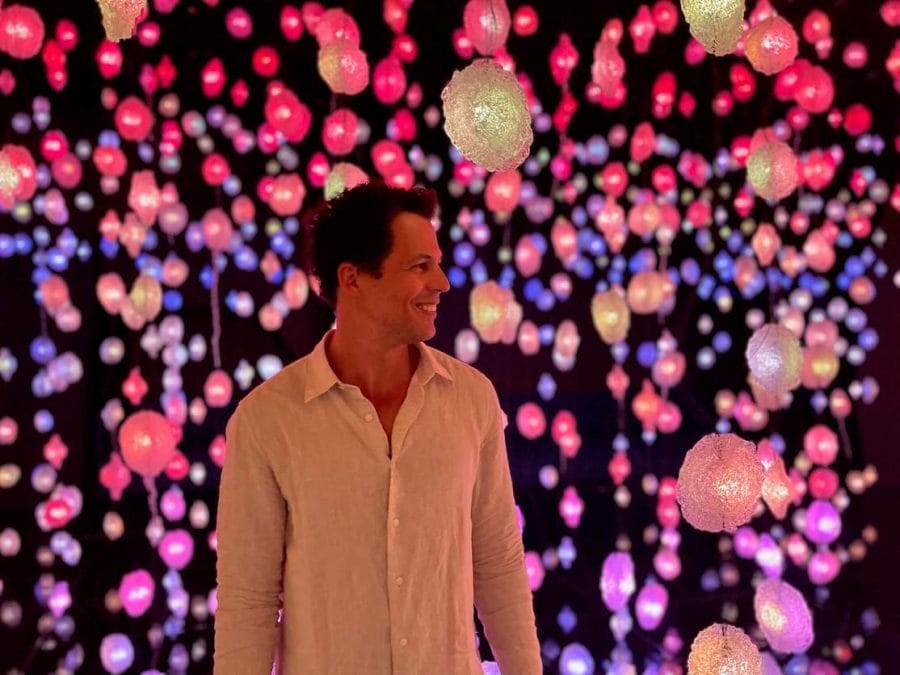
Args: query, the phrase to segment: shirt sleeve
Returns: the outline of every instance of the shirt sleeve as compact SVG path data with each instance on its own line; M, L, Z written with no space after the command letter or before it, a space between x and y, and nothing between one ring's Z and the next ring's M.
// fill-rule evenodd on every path
M474 598L478 615L500 670L505 675L540 675L543 671L531 594L524 565L524 550L516 518L514 498L499 404L492 389L492 413L489 431L480 450L478 469L473 495L472 515Z
M220 485L217 515L217 591L218 605L215 618L215 640L214 671L216 675L270 673L279 633L277 617L281 601L286 505L270 464L261 450L246 418L246 411L239 407L229 421L226 430L226 452Z

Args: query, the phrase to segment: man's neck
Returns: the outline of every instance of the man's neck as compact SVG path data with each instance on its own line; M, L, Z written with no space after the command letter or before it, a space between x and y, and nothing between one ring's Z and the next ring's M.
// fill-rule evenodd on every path
M369 336L363 336L341 330L339 326L326 342L326 353L330 366L341 382L359 387L364 396L372 400L381 400L405 395L412 376L418 364L419 352L415 345L402 344L387 346Z

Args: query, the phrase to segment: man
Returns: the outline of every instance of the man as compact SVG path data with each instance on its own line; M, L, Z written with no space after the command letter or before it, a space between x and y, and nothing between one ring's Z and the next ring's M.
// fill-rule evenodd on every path
M279 637L278 612L283 603L280 654L282 672L292 675L352 674L357 675L481 675L475 640L473 601L503 675L538 675L542 668L505 447L502 415L492 383L474 368L422 344L435 335L435 317L441 294L449 289L432 223L437 199L432 191L367 184L345 192L315 215L312 231L312 261L322 297L336 310L336 325L312 351L245 397L229 422L218 510L218 604L215 643L215 671L221 675L269 673Z

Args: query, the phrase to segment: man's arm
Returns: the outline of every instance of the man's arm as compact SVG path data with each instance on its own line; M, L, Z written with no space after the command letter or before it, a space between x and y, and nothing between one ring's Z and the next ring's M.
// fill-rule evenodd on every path
M489 431L481 448L472 504L474 588L475 604L493 653L503 675L539 675L543 672L531 595L524 564L524 550L516 519L514 498L499 405L494 393L492 419Z
M220 675L270 674L278 636L277 614L281 604L279 598L282 587L282 571L286 506L270 465L261 450L246 419L240 405L226 426L226 454L220 486L217 516L217 590L218 606L215 619L215 674Z

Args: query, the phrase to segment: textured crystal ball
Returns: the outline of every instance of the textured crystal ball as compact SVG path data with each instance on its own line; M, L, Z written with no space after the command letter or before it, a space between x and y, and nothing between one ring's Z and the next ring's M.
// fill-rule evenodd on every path
M745 38L745 53L753 68L759 72L767 75L771 75L779 72L795 61L798 51L798 37L791 24L781 16L771 16L757 24L749 30Z
M700 439L688 452L680 469L677 484L677 497L685 518L696 529L710 532L733 531L750 520L760 497L764 474L763 468L756 455L754 444L733 434L709 434Z
M718 56L732 53L736 48L742 33L744 8L744 0L681 0L681 6L692 36L701 43L708 52Z
M769 393L778 396L799 386L803 361L803 353L798 339L790 330L780 325L770 323L762 326L755 331L748 342L745 354L750 371L756 379Z
M630 326L631 312L625 300L619 292L611 290L604 292L599 292L594 295L591 305L591 313L594 325L604 342L611 345L626 339Z
M761 657L757 648L746 634L739 628L729 625L716 623L702 630L694 639L688 659L688 675L762 675Z
M465 157L490 171L508 170L519 166L527 156L533 139L531 120L523 90L512 74L491 60L477 60L461 71L457 71L442 92L445 130L451 141Z
M811 645L814 637L811 611L802 594L791 585L777 578L762 581L756 589L754 600L754 610L757 621L770 646L774 651L782 653L804 653Z
M747 176L756 194L765 199L779 200L788 196L797 188L799 177L797 166L797 158L790 146L781 141L771 140L761 144L750 153L747 162Z

